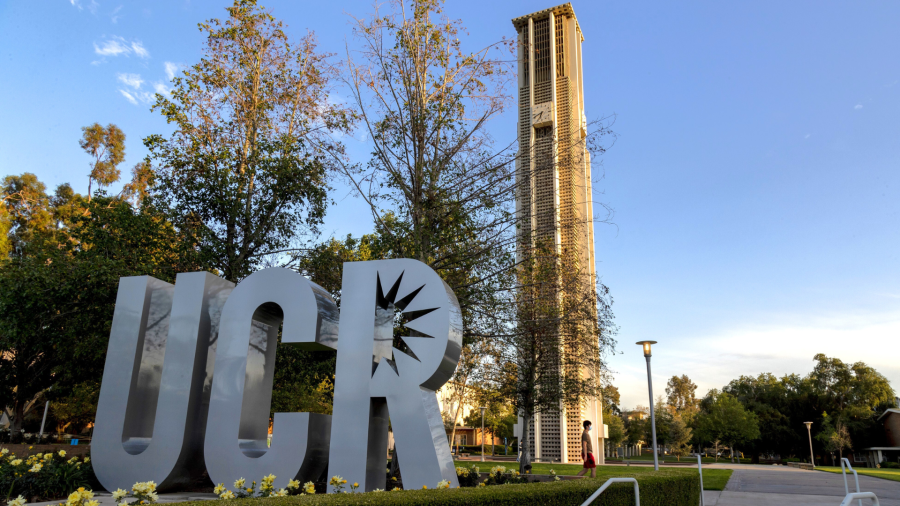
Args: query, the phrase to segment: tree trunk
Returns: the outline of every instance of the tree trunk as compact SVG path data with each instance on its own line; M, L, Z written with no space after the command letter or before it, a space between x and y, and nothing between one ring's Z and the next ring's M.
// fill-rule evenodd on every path
M25 407L24 403L17 401L14 407L14 411L13 416L10 421L10 434L21 431L24 423Z
M519 470L522 475L526 474L526 466L530 466L531 462L529 432L529 428L532 422L533 414L524 412L522 434L519 443L519 450L521 451L521 455L519 459Z

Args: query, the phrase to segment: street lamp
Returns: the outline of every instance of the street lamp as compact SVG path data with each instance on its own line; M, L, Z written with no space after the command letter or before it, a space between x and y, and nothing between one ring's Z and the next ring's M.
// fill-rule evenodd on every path
M811 438L811 426L813 422L804 422L808 430L808 432L810 447L811 463L815 468L815 463L814 459L812 443Z
M642 346L644 355L646 359L648 380L650 410L654 464L654 470L659 471L658 457L658 453L655 422L655 416L653 396L652 385L652 381L650 361L651 357L651 345L656 343L656 341L643 341L635 343Z
M481 406L483 407L480 407L482 420L481 435L482 442L481 443L481 461L483 462L485 461L484 456L484 416L485 410L488 408Z

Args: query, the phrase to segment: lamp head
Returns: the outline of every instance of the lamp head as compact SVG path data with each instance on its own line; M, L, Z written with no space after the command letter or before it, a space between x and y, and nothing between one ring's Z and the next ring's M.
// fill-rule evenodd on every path
M643 349L643 353L645 357L650 357L651 355L651 345L658 343L655 341L640 341L635 344L642 345Z
M810 429L812 424L814 423L812 422L804 422L804 424L808 427L806 428Z
M484 413L487 408L488 407L481 406L483 407L479 407L479 410L480 408L482 414Z

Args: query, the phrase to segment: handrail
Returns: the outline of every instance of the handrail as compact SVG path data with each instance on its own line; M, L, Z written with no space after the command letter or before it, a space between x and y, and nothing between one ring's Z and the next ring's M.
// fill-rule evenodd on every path
M703 493L704 489L703 485L702 466L702 455L698 453L697 455L698 469L699 474L700 478L700 506L705 506L704 498Z
M850 493L846 495L840 506L849 506L854 499L859 499L861 504L861 499L872 499L874 506L880 506L879 500L875 494L871 492L858 492L856 493Z
M607 488L613 483L626 482L634 482L635 502L635 506L640 506L639 493L639 488L637 480L634 478L610 478L587 499L581 506L587 506L591 503Z
M860 493L858 474L852 467L852 466L847 458L841 458L841 467L845 485L845 494L850 494L847 478L846 470L848 468L853 474L855 478L856 486L856 493ZM862 506L862 501L861 498L858 502L859 506ZM845 461L846 463L846 469L845 467Z

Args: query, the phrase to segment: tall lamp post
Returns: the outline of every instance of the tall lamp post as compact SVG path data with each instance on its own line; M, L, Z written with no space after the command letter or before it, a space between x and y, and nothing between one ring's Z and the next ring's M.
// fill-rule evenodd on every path
M811 438L811 426L813 422L804 422L808 430L808 434L809 438L810 448L811 463L814 467L815 466L815 462L814 458L813 449Z
M652 385L651 367L650 363L651 357L651 345L656 343L656 341L642 341L635 344L642 345L644 355L646 359L647 367L648 382L650 409L652 439L654 462L654 468L657 472L659 469L658 458L658 453L655 422L655 416L653 396Z
M487 408L482 406L483 407L479 407L481 414L482 419L481 436L482 441L481 444L481 461L483 462L485 461L484 454L484 437L485 433L484 430L484 413Z

